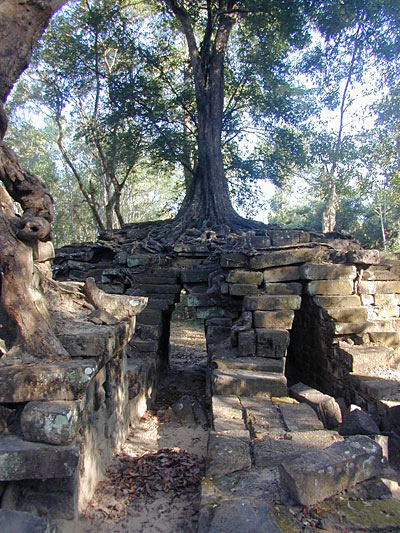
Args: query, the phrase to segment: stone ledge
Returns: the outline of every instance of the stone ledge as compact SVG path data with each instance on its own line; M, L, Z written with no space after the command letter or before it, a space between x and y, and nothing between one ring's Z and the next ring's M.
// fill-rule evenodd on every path
M73 445L67 446L54 446L47 444L28 442L12 435L2 436L0 439L0 481L14 481L28 479L42 479L67 478L73 476L78 465L80 452L78 447Z
M14 403L44 400L73 400L83 398L88 385L100 368L100 361L91 360L73 360L65 362L29 365L14 365L0 368L0 403Z

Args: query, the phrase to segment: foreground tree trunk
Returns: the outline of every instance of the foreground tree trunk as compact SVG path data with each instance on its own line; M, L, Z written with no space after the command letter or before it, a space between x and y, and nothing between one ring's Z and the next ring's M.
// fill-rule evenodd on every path
M200 227L219 225L253 227L259 224L244 219L237 214L232 206L223 164L221 140L222 130L224 95L224 65L227 46L232 29L238 19L237 0L219 0L218 13L214 12L211 1L207 1L207 26L200 46L197 45L192 19L182 3L175 0L165 0L168 9L179 21L186 39L193 75L196 98L198 133L197 137L198 149L198 159L192 182L175 222L184 228L196 225Z
M29 62L33 47L41 35L51 16L65 1L59 0L49 0L21 2L10 0L0 0L0 179L6 188L0 187L0 249L1 289L0 300L4 312L17 328L17 338L11 351L27 352L33 356L49 359L69 357L67 353L54 334L44 301L36 291L34 280L33 247L41 241L51 240L51 223L53 219L53 200L43 184L34 176L21 168L14 153L2 143L7 127L7 121L3 105L13 85ZM23 217L16 217L10 197L22 205Z

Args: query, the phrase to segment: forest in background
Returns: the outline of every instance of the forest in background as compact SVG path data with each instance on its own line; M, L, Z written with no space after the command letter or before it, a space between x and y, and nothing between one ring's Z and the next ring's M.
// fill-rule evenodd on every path
M357 1L305 2L241 2L253 9L243 12L233 29L225 59L225 87L222 140L224 166L235 208L250 218L267 211L269 223L321 231L342 231L352 233L363 245L400 251L400 189L399 96L400 8L398 2ZM98 233L126 223L174 217L192 179L198 156L196 143L198 128L191 68L183 32L170 11L157 2L99 1L80 0L67 4L55 17L35 53L34 61L7 101L11 122L6 140L18 154L23 164L45 181L55 199L54 237L56 246L75 241L94 240ZM182 2L196 23L200 45L207 32L207 10L213 2L186 2ZM276 188L272 199L264 198L263 185L267 181Z

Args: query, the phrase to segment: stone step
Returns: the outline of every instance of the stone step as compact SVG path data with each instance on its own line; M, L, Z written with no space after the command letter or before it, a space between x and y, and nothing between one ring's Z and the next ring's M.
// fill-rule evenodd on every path
M375 402L383 400L394 402L400 402L400 378L394 379L387 378L384 372L381 376L377 375L370 375L351 373L349 377L350 377L352 387L358 391L365 399Z
M369 337L371 342L387 347L396 348L400 347L400 333L396 331L386 331L384 332L378 331L376 332L370 332Z
M287 395L287 382L285 377L281 373L238 370L229 369L224 371L216 370L212 371L213 390L214 394L221 395L256 396L283 396Z
M2 435L0 438L0 481L15 481L27 479L40 479L42 480L60 478L68 478L73 476L79 463L79 449L76 445L60 446L55 446L47 444L26 441L14 435Z
M335 335L360 334L368 333L373 332L385 332L400 331L400 320L395 318L391 319L376 319L358 323L348 322L334 322L333 325Z
M248 357L226 358L215 357L213 362L219 370L244 370L253 371L270 372L283 373L285 366L285 358L276 359L260 357Z
M347 343L341 342L334 348L336 353L335 357L338 359L345 359L349 366L352 372L360 374L373 370L378 367L387 366L394 368L396 368L400 360L399 354L392 348L383 346L367 345L361 345L349 346Z

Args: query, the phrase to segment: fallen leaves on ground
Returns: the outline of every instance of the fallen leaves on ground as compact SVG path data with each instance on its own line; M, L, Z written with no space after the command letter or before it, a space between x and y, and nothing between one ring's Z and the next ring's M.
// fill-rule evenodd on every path
M130 503L141 497L155 499L157 491L168 495L172 503L175 498L183 498L190 500L198 496L200 485L204 476L205 466L205 460L184 450L177 448L166 448L153 453L149 453L139 457L133 457L126 454L121 454L117 456L118 461L115 467L107 471L107 479L101 482L98 486L95 497L85 513L87 518L120 520L125 517Z

